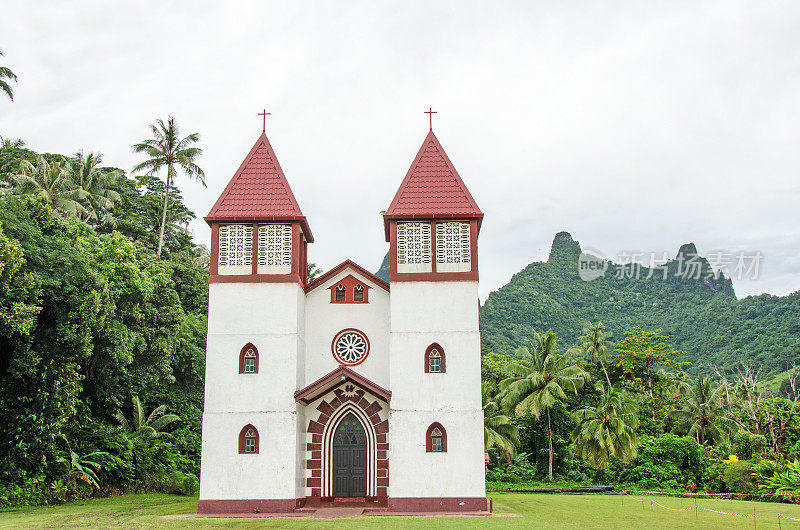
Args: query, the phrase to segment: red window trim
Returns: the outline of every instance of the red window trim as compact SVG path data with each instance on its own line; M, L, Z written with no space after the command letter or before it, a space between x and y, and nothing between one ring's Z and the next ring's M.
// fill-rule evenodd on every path
M434 428L439 428L442 434L442 450L437 452L447 452L447 436L446 431L442 425L437 422L433 422L428 428L426 434L426 452L434 452L432 449L432 432Z
M369 291L371 287L351 274L350 273L328 288L331 292L331 304L365 304L369 303ZM355 287L360 285L363 289L363 300L359 301L355 301ZM344 289L344 300L340 301L336 301L336 288L341 285Z
M425 363L424 370L425 373L446 373L445 353L443 348L437 343L433 343L429 345L425 352L424 363ZM437 349L440 355L440 372L430 372L430 354L433 349Z
M239 374L257 374L259 367L259 353L257 348L251 343L247 343L240 351L239 360ZM250 349L254 350L255 356L255 368L253 372L244 372L244 365L245 353Z
M239 450L239 454L259 454L259 442L260 436L257 429L250 423L242 428L239 434L238 446ZM245 453L245 433L252 428L256 434L255 439L255 451L251 453Z

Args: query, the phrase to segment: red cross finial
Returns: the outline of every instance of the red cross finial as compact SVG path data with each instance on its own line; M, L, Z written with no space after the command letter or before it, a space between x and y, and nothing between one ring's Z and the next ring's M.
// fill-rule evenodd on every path
M434 114L438 112L436 111L432 111L432 109L433 108L429 107L429 111L425 111L424 113L429 114L429 125L431 132L432 130L432 114Z
M263 117L262 132L265 132L266 116L271 115L271 113L267 113L265 109L262 112L258 113L259 115Z

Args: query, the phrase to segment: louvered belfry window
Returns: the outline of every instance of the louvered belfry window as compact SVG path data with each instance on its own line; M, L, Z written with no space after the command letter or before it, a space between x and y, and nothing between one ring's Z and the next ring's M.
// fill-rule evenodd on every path
M253 231L251 225L236 224L220 225L219 231L218 266L218 273L222 275L251 274L252 270L252 242Z
M436 226L436 254L437 272L467 272L471 270L471 253L470 222L452 221L450 222L438 222Z
M278 224L266 224L258 226L258 274L287 274L291 273L292 256L292 229L291 225Z
M401 273L418 272L431 272L432 252L431 227L429 223L414 222L398 223L396 241L397 263L397 271Z

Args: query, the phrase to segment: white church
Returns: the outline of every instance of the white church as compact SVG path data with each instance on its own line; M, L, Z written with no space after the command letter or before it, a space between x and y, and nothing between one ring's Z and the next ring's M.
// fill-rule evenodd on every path
M391 511L481 511L486 509L481 391L477 240L483 215L431 129L383 217L386 241L390 243L390 279L387 283L348 259L312 281L307 281L307 245L315 240L265 133L260 136L205 219L212 228L208 326L199 513L289 512L302 507L352 505Z

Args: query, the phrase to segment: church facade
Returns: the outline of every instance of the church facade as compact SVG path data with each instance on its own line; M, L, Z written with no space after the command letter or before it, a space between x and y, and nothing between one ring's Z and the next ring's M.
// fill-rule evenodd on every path
M478 315L478 269L477 240L483 215L435 135L430 130L383 218L386 241L390 244L390 275L388 283L348 260L310 282L307 278L307 246L315 240L265 133L260 136L206 218L212 229L208 326L199 513L288 512L303 506L317 506L344 501L396 511L473 511L486 509Z

